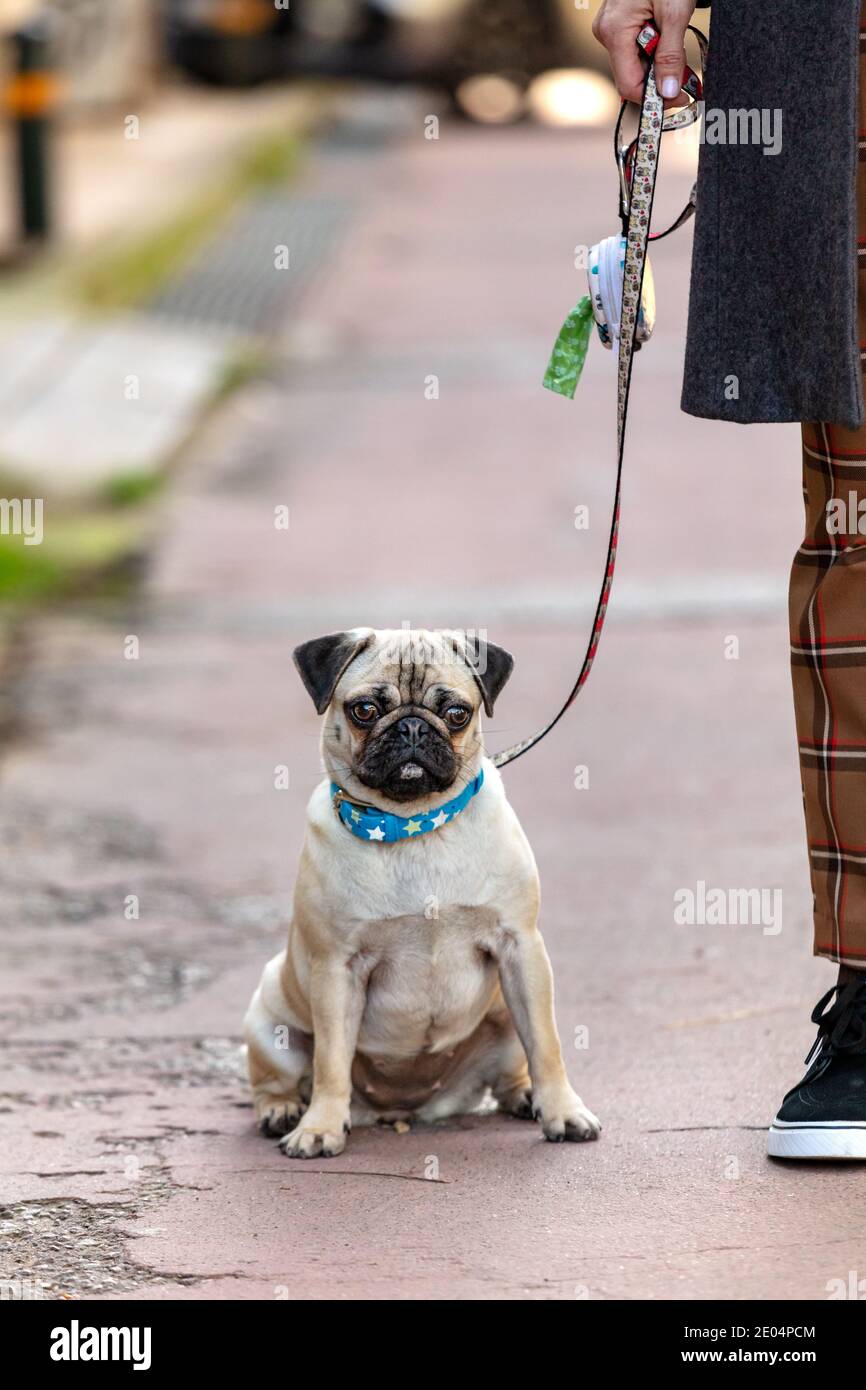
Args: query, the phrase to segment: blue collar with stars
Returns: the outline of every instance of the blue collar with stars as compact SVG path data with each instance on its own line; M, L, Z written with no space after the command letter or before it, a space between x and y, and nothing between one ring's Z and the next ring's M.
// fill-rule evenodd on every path
M459 796L430 811L418 812L408 818L352 802L336 783L331 783L332 802L340 820L357 837L368 842L395 842L420 835L439 828L456 817L481 788L484 778L483 768L474 780L468 784Z

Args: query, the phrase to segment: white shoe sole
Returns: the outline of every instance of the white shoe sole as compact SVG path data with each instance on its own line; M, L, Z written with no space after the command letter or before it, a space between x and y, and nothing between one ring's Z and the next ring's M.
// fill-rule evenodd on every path
M791 1123L775 1120L769 1129L768 1140L768 1155L776 1158L830 1160L866 1160L866 1125L849 1122L812 1122Z

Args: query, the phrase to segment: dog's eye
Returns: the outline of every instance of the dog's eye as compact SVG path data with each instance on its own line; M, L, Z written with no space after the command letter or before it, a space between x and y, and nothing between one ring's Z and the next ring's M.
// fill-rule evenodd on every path
M446 710L445 715L445 719L451 728L458 729L465 727L471 716L471 712L464 707L457 705L453 705Z
M370 724L378 717L378 707L372 701L362 700L354 703L351 707L350 712L354 720L360 724Z

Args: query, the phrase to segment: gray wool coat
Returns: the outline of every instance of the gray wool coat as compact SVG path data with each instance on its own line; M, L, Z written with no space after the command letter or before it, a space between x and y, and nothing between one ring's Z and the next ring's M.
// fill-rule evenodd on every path
M863 422L863 391L857 321L857 207L859 0L715 0L705 90L705 139L701 146L682 408L692 415L743 422L820 420L855 427ZM781 113L781 149L773 156L754 143L709 143L709 113L746 110Z

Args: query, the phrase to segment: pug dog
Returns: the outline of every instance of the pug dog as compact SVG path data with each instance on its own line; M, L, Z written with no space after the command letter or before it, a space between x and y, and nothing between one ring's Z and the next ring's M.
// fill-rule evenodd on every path
M322 753L327 774L310 799L286 949L268 962L244 1018L254 1108L260 1129L293 1158L328 1157L344 1150L351 1127L381 1121L432 1121L477 1110L492 1095L503 1112L538 1121L548 1141L595 1140L601 1127L567 1080L554 1014L552 971L538 925L539 881L533 854L493 763L484 755L481 717L490 714L514 664L508 652L455 631L357 629L316 638L296 648L294 662L323 722Z

